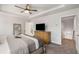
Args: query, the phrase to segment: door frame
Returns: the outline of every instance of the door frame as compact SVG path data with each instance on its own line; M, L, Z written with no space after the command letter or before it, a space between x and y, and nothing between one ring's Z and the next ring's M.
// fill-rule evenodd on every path
M61 17L61 45L62 43L62 18L67 17L74 17L74 23L73 34L73 40L75 38L76 32L75 34L76 30L77 23L76 19L76 15L72 15L68 16L65 16Z

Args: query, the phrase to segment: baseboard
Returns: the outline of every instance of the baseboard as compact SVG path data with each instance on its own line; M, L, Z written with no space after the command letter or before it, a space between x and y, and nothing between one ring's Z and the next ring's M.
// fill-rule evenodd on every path
M52 43L56 44L61 45L61 43L59 43L51 41Z
M79 49L76 48L78 55L79 53Z

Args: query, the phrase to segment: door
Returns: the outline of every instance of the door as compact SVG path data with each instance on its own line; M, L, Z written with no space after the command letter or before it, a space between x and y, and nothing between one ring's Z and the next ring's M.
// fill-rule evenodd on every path
M77 53L79 53L79 23L78 16L75 16L74 26L75 30L74 36L76 47Z
M34 26L33 28L34 24L30 22L26 22L25 25L25 34L32 36L34 36Z

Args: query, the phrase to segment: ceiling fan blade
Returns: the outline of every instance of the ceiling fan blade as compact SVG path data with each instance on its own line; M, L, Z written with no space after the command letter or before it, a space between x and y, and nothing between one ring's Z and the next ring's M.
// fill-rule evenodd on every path
M29 10L32 11L39 11L37 10Z
M31 14L32 14L30 11L28 12Z
M24 11L21 11L22 14Z
M15 7L23 9L26 9L21 7L15 5Z
M37 10L31 10L34 11L39 11Z

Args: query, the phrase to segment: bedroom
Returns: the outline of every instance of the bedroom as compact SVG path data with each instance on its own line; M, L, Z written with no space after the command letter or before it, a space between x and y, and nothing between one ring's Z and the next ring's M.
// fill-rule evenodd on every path
M62 45L61 30L61 21L62 17L66 17L75 15L75 18L73 18L78 20L79 16L79 5L77 4L30 4L31 6L32 9L33 7L33 10L37 10L38 11L33 11L29 12L29 11L24 9L24 8L29 9L30 7L26 8L26 6L27 4L1 4L0 7L0 53L3 54L28 54L33 52L34 53L40 54L40 53L44 54L42 53L46 54L47 51L47 54L50 54L50 52L53 52L52 54L54 54L55 53L54 51L50 51L53 49L49 46L52 46L56 44L57 44L56 46L60 45L60 46ZM43 32L47 33L48 35L45 34L45 37L48 36L44 42L43 44L42 40L36 40L40 38L35 39L37 38L35 38L36 36L34 38L35 32L37 33L41 32L39 31L39 32L35 30L42 30L40 31ZM79 52L79 44L78 37L75 36L75 40L77 53ZM41 26L42 23L43 29L36 29L37 26L35 25ZM49 40L48 41L49 38L50 36L50 39L53 44L49 44L47 45L47 43ZM7 45L7 43L3 44L6 39L7 39L8 43ZM56 52L57 53L64 53L61 51L56 50L59 52ZM78 28L77 26L76 32L78 32ZM46 50L46 47L50 49ZM41 37L44 35L42 35L43 33L42 32ZM40 44L39 46L39 42L41 42ZM29 43L29 47L28 49L28 45ZM75 34L78 35L78 33ZM30 52L28 51L29 49L30 51ZM67 53L65 52L64 52L65 54ZM21 7L23 8L18 8ZM77 20L76 22L78 22ZM46 44L44 44L45 42ZM50 33L52 34L49 34ZM22 39L24 40L21 40ZM25 40L26 39L28 40Z

